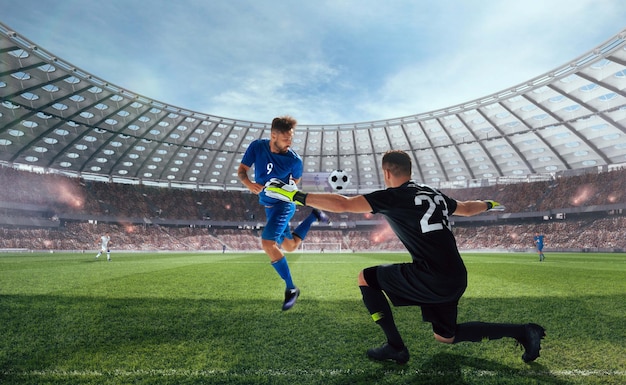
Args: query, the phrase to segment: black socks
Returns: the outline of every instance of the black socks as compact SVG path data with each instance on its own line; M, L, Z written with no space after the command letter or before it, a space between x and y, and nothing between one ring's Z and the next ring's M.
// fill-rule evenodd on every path
M479 342L485 339L493 340L508 337L519 339L523 338L524 334L524 325L516 324L506 324L477 322L468 322L457 325L454 341L456 343L466 341Z
M403 349L405 345L395 324L390 305L382 291L371 288L367 286L360 286L360 288L365 306L372 316L372 319L380 326L387 338L387 342L393 347L399 350Z

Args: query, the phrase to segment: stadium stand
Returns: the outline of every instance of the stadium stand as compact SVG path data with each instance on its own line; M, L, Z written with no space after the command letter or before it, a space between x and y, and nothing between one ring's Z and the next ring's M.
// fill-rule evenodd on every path
M143 251L160 250L202 251L243 250L259 250L258 232L263 223L264 214L254 195L243 191L206 191L90 181L56 174L40 174L0 166L0 249L59 250L92 250L100 234L108 230L114 240L114 249ZM532 236L537 233L545 233L547 241L546 250L621 251L626 250L626 193L626 169L615 168L610 170L593 170L575 175L555 175L552 180L444 190L446 194L461 200L487 198L496 199L508 207L504 214L485 214L470 218L454 217L454 233L462 250L492 249L518 251L533 251ZM333 224L316 226L305 241L311 243L341 243L342 250L359 251L403 250L402 245L388 230L384 221L376 215L330 214ZM309 209L300 207L294 219L295 224L307 214Z

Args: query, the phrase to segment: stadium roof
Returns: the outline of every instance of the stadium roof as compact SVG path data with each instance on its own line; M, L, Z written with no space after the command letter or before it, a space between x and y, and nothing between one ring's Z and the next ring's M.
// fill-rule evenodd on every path
M323 175L335 169L343 169L351 175L352 188L363 191L384 187L378 167L382 156L388 149L402 149L413 155L415 179L434 185L483 183L504 178L519 179L559 172L626 163L626 34L624 30L581 56L554 70L494 94L443 109L383 120L347 124L299 125L292 147L303 157L305 173ZM218 116L170 105L112 84L59 58L0 23L0 163L32 169L51 170L92 179L203 188L242 189L235 172L250 141L269 136L269 122L253 122Z

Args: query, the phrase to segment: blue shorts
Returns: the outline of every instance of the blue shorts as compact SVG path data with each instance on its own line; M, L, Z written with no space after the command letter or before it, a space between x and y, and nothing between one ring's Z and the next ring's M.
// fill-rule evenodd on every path
M290 230L289 223L296 211L296 206L294 203L286 202L279 202L270 206L265 204L266 224L263 230L261 237L264 240L272 240L280 245L286 237L288 239L294 239Z

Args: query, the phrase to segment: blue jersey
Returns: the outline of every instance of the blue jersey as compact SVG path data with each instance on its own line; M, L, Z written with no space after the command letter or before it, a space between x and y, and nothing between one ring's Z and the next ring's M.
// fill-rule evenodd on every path
M538 235L534 237L534 240L536 244L538 250L542 250L542 249L544 245L544 235Z
M285 183L289 183L290 178L299 179L302 177L303 169L303 163L301 157L294 151L290 148L286 153L272 153L270 147L269 139L258 139L250 143L242 159L241 163L249 167L254 166L255 182L264 186L271 178L277 178ZM266 197L264 192L259 193L259 200L261 204L274 204L278 202L275 199Z

